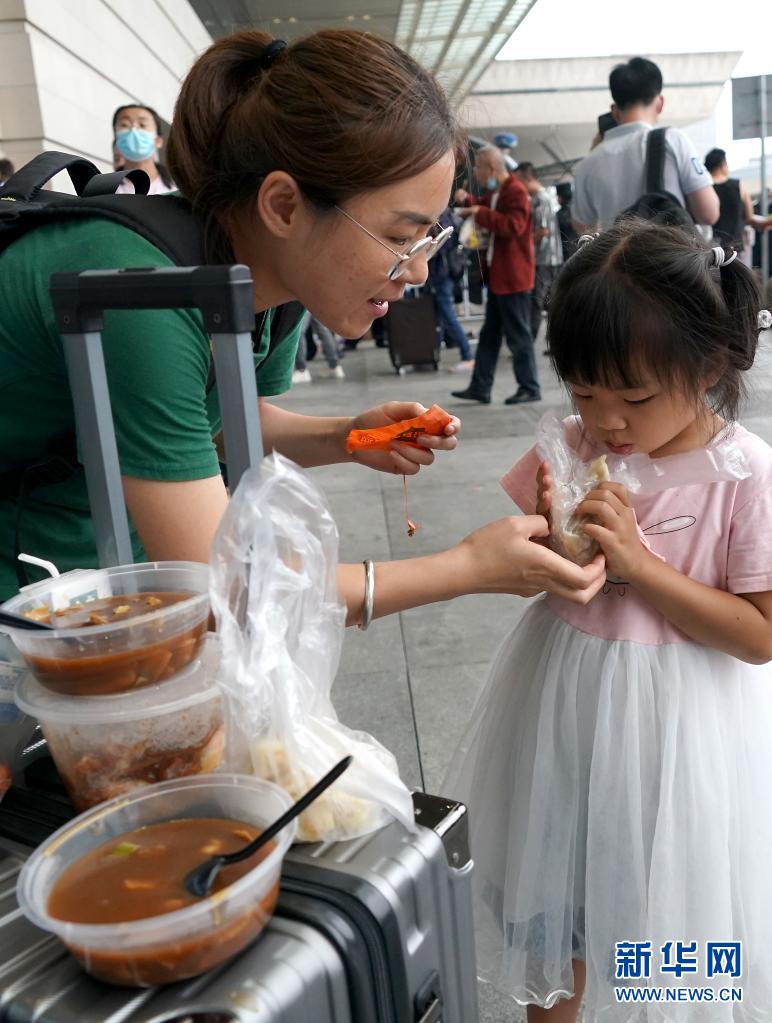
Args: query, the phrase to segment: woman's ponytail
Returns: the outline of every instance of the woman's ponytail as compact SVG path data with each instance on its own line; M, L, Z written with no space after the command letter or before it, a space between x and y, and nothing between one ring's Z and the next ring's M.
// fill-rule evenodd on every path
M329 29L284 44L263 32L243 31L217 41L196 61L180 90L167 149L168 164L177 186L216 230L238 209L254 217L254 200L264 176L273 170L283 170L294 178L307 200L321 210L330 210L352 196L417 175L451 152L460 160L466 157L465 139L436 80L409 55L385 39L355 30Z

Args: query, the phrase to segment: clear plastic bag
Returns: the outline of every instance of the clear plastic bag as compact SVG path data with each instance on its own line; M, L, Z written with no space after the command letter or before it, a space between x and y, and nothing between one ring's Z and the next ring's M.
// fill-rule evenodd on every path
M635 454L628 456L602 455L589 462L583 461L569 443L566 436L567 423L581 431L581 422L577 418L563 421L548 413L540 420L536 432L537 448L540 458L549 461L554 484L551 512L551 543L558 552L580 565L588 564L599 549L598 545L580 529L587 517L576 515L576 509L587 494L605 480L621 483L632 493L651 494L679 486L741 480L750 475L743 453L729 431L725 431L704 448L656 459L643 454Z
M344 755L352 754L355 760L343 776L299 818L298 838L302 841L333 841L367 834L395 817L410 829L414 828L412 798L399 777L395 757L367 733L351 731L339 722L329 695L339 661L345 625L345 609L337 599L338 532L324 497L308 474L276 453L244 475L229 504L214 541L211 558L211 604L217 621L222 651L220 681L227 700L229 747L238 759L230 765L278 783L297 799Z
M579 565L587 565L599 550L598 543L582 531L582 526L588 517L576 514L576 508L590 492L606 479L622 483L632 492L636 492L641 484L623 459L615 458L612 463L604 454L586 464L569 445L565 433L565 424L553 415L548 414L541 419L537 427L536 437L539 456L550 463L551 475L554 481L550 514L551 528L550 543L560 554Z

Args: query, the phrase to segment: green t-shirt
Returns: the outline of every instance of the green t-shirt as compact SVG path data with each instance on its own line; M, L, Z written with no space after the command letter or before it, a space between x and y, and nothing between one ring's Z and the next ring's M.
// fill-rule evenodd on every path
M100 217L91 219L40 226L13 244L0 257L0 472L29 464L47 454L52 438L74 431L73 410L61 340L56 330L48 289L52 272L173 265L165 255L132 230ZM215 476L219 470L213 438L221 427L216 388L206 389L211 344L198 311L182 310L117 310L105 312L103 343L121 471L125 475L161 481L185 481ZM96 565L96 551L83 472L81 468L64 483L38 488L27 498L21 518L20 550L54 562L61 571ZM255 359L259 395L277 395L290 387L301 324L268 355L271 318L269 314ZM17 501L0 498L0 599L7 599L18 589L13 558ZM134 535L136 558L143 559L142 548ZM30 568L29 577L37 578L37 570Z

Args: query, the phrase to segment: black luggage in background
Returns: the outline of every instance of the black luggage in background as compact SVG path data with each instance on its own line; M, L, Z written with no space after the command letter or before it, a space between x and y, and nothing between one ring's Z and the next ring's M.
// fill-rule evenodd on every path
M433 298L430 294L424 293L404 298L390 305L389 310L384 319L388 335L390 357L396 373L405 365L432 365L436 371L439 366L440 351L436 317Z

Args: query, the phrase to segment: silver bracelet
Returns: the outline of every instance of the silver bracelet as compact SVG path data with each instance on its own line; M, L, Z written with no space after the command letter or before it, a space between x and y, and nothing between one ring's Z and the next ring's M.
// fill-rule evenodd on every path
M366 630L369 626L371 622L373 614L375 577L374 576L374 564L372 560L368 559L363 562L365 573L365 587L364 602L362 620L358 627L362 631Z

